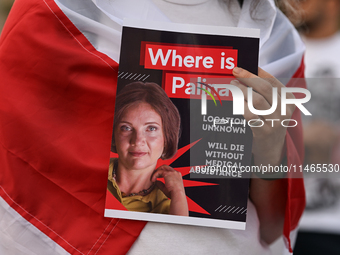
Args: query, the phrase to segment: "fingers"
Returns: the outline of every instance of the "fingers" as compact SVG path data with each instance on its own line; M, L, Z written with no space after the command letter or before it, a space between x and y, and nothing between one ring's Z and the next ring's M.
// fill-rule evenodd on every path
M251 127L254 136L263 137L271 133L275 133L277 131L278 121L282 119L281 112L281 99L280 92L282 87L285 87L280 82L271 75L259 67L259 75L257 76L241 68L234 68L233 72L237 80L232 81L231 84L241 89L245 100L244 117L247 121L251 121ZM287 111L289 116L291 111ZM290 105L286 107L290 109ZM268 122L267 119L272 120Z
M164 178L167 173L170 172L175 171L174 169L169 166L165 165L163 165L154 170L153 175L152 173L151 180L152 182L156 182L157 178Z
M157 187L169 198L171 198L171 194L170 193L167 189L164 183L160 181L157 180L156 183Z
M276 93L280 96L281 91L281 87L285 87L276 78L271 75L260 68L259 69L259 74L258 76L249 72L248 71L238 67L236 67L233 71L234 76L241 82L247 86L251 87L256 92L260 95L267 101L269 105L272 105L273 97L273 93L276 97ZM273 92L273 88L277 88L277 93ZM253 98L254 101L257 98Z
M251 111L259 115L264 115L271 118L278 118L282 117L279 114L281 110L281 90L285 87L281 82L271 75L259 67L259 75L257 76L251 73L246 70L236 67L238 68L234 68L233 73L236 78L241 82L238 83L234 81L232 85L238 86L242 91L246 101L252 101L248 103L250 108L251 106ZM287 108L286 112L287 112L286 116L291 116L291 115L295 108L295 106L290 104L286 106ZM287 99L291 99L295 98L294 94L285 92L285 96ZM256 110L265 111L257 113ZM252 93L249 92L252 90ZM242 82L243 84L239 83Z
M172 198L174 194L185 193L184 188L183 181L181 173L166 165L164 165L156 169L151 177L151 181L156 183L157 185L167 197ZM157 178L164 178L164 183L160 182L162 181L157 181Z
M271 97L270 100L268 100L262 95L259 93L253 90L252 93L250 93L249 88L238 81L236 80L234 80L229 83L241 89L244 96L245 101L247 102L250 100L251 100L250 104L252 107L253 105L255 109L260 110L266 110L271 108L271 107L272 102L269 102L273 99ZM248 106L246 106L245 109L248 109Z
M251 73L241 68L233 68L233 74L239 82L234 82L233 84L242 90L245 101L245 108L244 116L253 132L253 146L252 150L255 164L269 163L273 165L276 165L280 163L286 135L286 127L280 124L285 116L290 118L294 110L295 106L291 104L286 105L286 113L283 117L281 109L281 90L283 91L282 95L284 95L288 98L294 98L293 94L283 90L285 86L278 80L271 75L260 68L259 67L258 76ZM248 122L252 120L251 125Z

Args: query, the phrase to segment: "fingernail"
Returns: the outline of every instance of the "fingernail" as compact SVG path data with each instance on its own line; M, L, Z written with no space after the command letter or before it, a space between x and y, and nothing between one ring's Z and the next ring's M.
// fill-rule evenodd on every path
M233 69L233 73L238 74L242 71L242 68L236 67Z
M238 85L239 83L239 81L237 80L233 80L229 83L232 85Z

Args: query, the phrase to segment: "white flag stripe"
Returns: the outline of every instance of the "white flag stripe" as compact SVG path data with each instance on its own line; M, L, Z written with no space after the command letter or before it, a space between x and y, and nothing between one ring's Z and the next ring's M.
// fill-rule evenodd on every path
M0 197L0 215L2 216L0 220L0 254L30 255L68 255L70 254L60 246L46 235L24 218L12 208L10 207L4 199Z

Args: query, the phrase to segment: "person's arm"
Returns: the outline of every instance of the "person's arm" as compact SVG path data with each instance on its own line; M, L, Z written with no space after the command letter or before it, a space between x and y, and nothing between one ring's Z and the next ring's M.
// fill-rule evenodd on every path
M247 121L251 119L262 119L264 124L262 127L252 127L253 137L253 147L252 151L255 165L267 165L276 166L281 164L284 156L284 147L287 128L281 125L282 119L290 119L295 109L294 105L287 105L287 112L285 116L281 116L281 89L285 86L272 76L260 68L257 76L243 69L235 68L233 74L241 82L234 82L232 83L240 88L245 96L245 112L244 116ZM264 180L255 176L252 176L250 187L250 199L255 205L260 223L260 233L262 240L269 244L275 241L278 237L282 235L285 217L285 213L287 197L287 179L269 180ZM272 105L272 92L273 88L277 88L278 95L277 106L276 110L271 114L264 116L258 116L250 112L247 104L248 100L247 91L247 87L253 88L253 105L255 109L262 110L270 109ZM287 92L287 98L294 98L293 94ZM277 121L266 121L263 119L274 119Z
M285 216L285 212L287 195L287 179L271 180L263 180L257 177L253 177L251 180L250 189L250 198L254 205L255 205L260 223L260 233L261 239L265 241L268 245L275 241L278 237L282 236Z

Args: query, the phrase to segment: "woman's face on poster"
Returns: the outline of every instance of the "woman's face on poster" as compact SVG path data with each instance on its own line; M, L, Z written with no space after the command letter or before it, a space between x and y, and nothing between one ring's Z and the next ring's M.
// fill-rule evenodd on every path
M142 170L151 167L155 167L159 158L161 157L164 149L164 141L165 141L163 132L162 119L160 115L147 103L142 102L131 106L125 110L114 132L116 149L119 156L119 163L124 165L125 168L131 170Z

